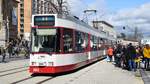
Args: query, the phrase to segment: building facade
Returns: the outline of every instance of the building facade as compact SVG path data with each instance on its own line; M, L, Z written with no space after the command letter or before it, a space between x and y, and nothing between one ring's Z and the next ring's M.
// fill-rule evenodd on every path
M32 10L32 0L20 0L19 7L18 12L19 10L20 15L19 13L18 21L19 19L18 24L18 32L20 33L18 33L21 39L24 39L29 40L30 39L31 25Z
M141 39L141 44L144 45L149 44L150 46L150 37L145 37Z
M117 38L117 34L115 30L112 25L105 21L93 21L93 27L97 29L107 35L107 36L116 40Z
M31 25L32 19L32 15L35 14L45 14L56 13L54 5L55 1L54 3L55 0L20 0L19 7L18 11L20 12L18 19L18 31L19 35L22 39L29 40L30 40Z
M57 7L59 6L56 6L57 2L56 4L56 0L32 0L32 7L33 11L32 9L32 14L48 14L57 13L58 12L58 8Z
M4 43L7 42L13 39L16 39L18 34L18 30L17 32L18 26L18 6L19 0L0 0L0 44L2 45L6 44Z

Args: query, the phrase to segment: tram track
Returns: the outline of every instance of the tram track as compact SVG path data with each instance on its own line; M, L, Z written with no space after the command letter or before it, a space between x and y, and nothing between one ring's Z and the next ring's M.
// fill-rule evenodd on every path
M32 76L28 77L27 77L23 79L16 81L10 84L16 84L30 79L34 77Z
M1 73L7 72L10 71L16 70L28 67L29 66L23 66L25 67L20 67L9 69L1 71L0 72Z
M27 77L23 79L13 82L10 84L15 84L19 83L30 80L30 79L35 78L37 77L34 76L29 76L31 77ZM47 78L36 83L37 84L41 84L54 78L56 77L50 77L48 78Z
M48 78L37 83L35 84L41 84L54 78L56 77L50 77L52 78Z
M28 69L24 69L22 70L11 72L4 74L0 75L0 77L1 77L13 74L25 71L29 70Z

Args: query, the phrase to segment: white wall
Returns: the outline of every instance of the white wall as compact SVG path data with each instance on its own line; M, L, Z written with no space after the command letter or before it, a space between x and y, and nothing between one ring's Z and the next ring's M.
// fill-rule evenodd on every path
M110 35L114 37L115 39L117 36L115 29L105 24L101 23L98 24L99 28L103 28L98 30L102 30L108 34L109 37Z

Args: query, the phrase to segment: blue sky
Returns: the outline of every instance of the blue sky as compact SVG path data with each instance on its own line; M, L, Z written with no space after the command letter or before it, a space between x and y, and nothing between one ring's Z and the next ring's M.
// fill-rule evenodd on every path
M124 9L130 8L137 7L148 2L150 2L150 0L105 0L107 5L108 9L114 11Z

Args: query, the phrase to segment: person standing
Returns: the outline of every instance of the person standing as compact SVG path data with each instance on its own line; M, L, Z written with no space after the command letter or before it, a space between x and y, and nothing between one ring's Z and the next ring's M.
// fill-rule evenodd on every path
M145 60L145 67L144 67L146 70L150 70L149 66L150 58L150 48L149 44L146 44L145 49L144 47L143 53Z
M9 42L8 47L9 58L13 57L12 56L13 50L12 42Z
M112 46L111 48L110 46L107 51L107 54L110 60L110 62L112 62L113 50Z
M121 61L122 49L122 45L120 44L118 44L116 49L114 51L115 62L115 66L120 67L121 67Z
M129 43L128 47L127 48L127 55L128 61L129 69L131 72L134 68L134 71L136 71L136 65L135 61L136 55L136 50L134 46L133 47L132 43Z
M1 52L2 58L2 62L7 62L5 61L6 55L6 49L7 48L1 47Z

